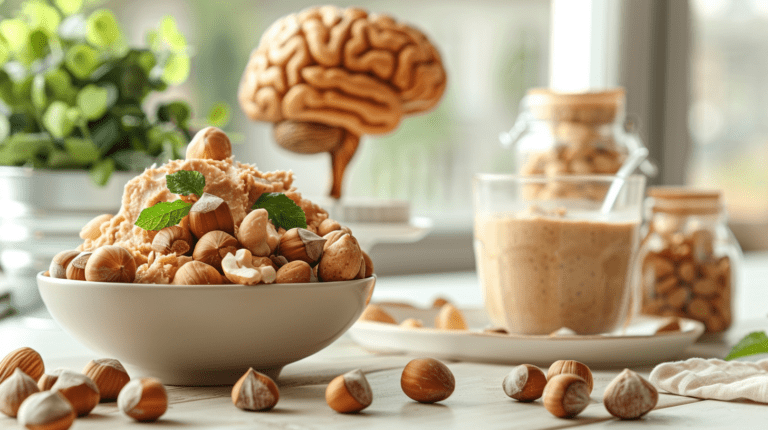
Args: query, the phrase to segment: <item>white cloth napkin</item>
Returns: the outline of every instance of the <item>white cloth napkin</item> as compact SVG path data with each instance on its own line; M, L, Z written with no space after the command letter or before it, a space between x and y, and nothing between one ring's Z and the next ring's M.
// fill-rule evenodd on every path
M768 359L753 362L725 361L718 359L709 359L693 358L683 361L664 363L656 366L650 375L650 382L656 387L675 394L705 399L711 399L728 401L739 399L745 399L768 404Z

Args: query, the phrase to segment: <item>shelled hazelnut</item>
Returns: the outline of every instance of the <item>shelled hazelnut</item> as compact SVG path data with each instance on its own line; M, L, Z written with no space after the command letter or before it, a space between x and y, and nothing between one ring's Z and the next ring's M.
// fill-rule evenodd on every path
M231 398L234 405L240 409L251 411L265 411L270 410L275 407L280 397L278 388L274 381L266 375L265 375L250 368L235 384L231 392Z
M547 374L547 379L551 381L555 376L563 374L573 374L578 376L586 382L588 387L589 393L591 393L593 388L593 378L592 373L588 366L580 362L573 360L557 360L549 368Z
M449 368L444 364L436 359L428 358L418 358L409 362L404 369L401 376L401 387L405 394L412 399L422 403L434 403L447 399L453 392L455 388L455 379Z
M158 379L149 377L134 379L123 387L118 396L117 402L119 410L128 416L140 422L154 421L161 417L166 411L168 406L168 400L167 393L164 386Z
M102 400L116 400L122 388L130 381L130 377L125 369L117 359L100 359L92 360L87 364L83 370L83 374L90 378L97 386Z
M334 378L327 387L325 393L326 402L331 408L340 413L353 413L360 412L371 404L373 398L371 388L364 374L359 368Z
M190 230L197 238L201 238L207 233L213 231L222 231L234 236L234 223L230 209L227 203L221 198L212 194L204 193L196 203L190 208L189 215Z
M234 254L239 247L238 241L231 235L223 231L216 230L207 233L201 237L195 247L193 254L193 258L197 261L204 263L211 266L218 271L221 271L221 263L224 257L230 253Z
M0 363L0 383L10 377L17 368L19 369L36 381L43 375L45 369L43 360L39 353L33 349L28 347L22 347L8 353Z
M515 367L504 379L502 383L503 390L508 396L521 402L531 402L539 398L543 395L544 388L547 383L547 379L543 372L538 367L528 364L524 364Z
M55 278L66 279L66 271L68 266L72 260L80 254L80 252L75 250L67 250L60 252L53 258L49 267L49 276Z

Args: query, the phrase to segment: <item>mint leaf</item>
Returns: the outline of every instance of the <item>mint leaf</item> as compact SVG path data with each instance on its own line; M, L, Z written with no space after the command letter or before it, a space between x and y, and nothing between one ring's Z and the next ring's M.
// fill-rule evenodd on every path
M164 228L176 225L189 213L192 204L179 200L172 202L161 202L143 210L134 224L146 230L160 230Z
M166 176L167 187L171 192L185 196L192 194L196 194L198 197L203 195L205 184L205 178L203 174L196 171L181 170Z
M263 193L254 204L252 209L257 209L262 208L267 210L269 218L277 228L283 227L286 231L292 228L307 228L305 212L295 202L282 193Z
M739 341L725 358L725 360L732 360L736 358L758 354L764 353L768 353L768 335L764 332L752 332Z

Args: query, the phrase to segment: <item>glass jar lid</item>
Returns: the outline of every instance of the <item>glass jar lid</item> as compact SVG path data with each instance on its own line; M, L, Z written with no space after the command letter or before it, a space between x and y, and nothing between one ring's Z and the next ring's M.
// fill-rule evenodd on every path
M624 88L619 88L597 92L567 93L557 92L547 88L533 88L528 91L523 103L524 107L537 119L551 121L561 121L600 124L612 123L618 119L623 119L624 109L626 98Z
M659 212L682 215L698 215L717 214L722 210L721 192L717 190L703 190L680 186L660 186L648 188L648 196L653 199L652 208L653 212Z

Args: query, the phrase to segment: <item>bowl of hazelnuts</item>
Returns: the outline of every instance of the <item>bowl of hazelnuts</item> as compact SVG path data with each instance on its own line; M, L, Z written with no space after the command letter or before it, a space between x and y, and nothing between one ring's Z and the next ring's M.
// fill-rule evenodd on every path
M37 276L38 287L48 311L67 333L94 351L120 360L137 375L148 374L173 385L212 385L232 384L250 367L276 378L283 366L313 354L336 340L357 320L370 298L375 282L373 264L349 229L328 217L328 212L301 196L292 185L292 172L259 172L254 166L233 161L230 151L209 150L230 143L222 131L210 127L198 133L188 147L186 160L171 160L162 166L149 168L126 184L120 212L98 216L81 229L82 244L76 249L62 251L52 259L49 270Z

